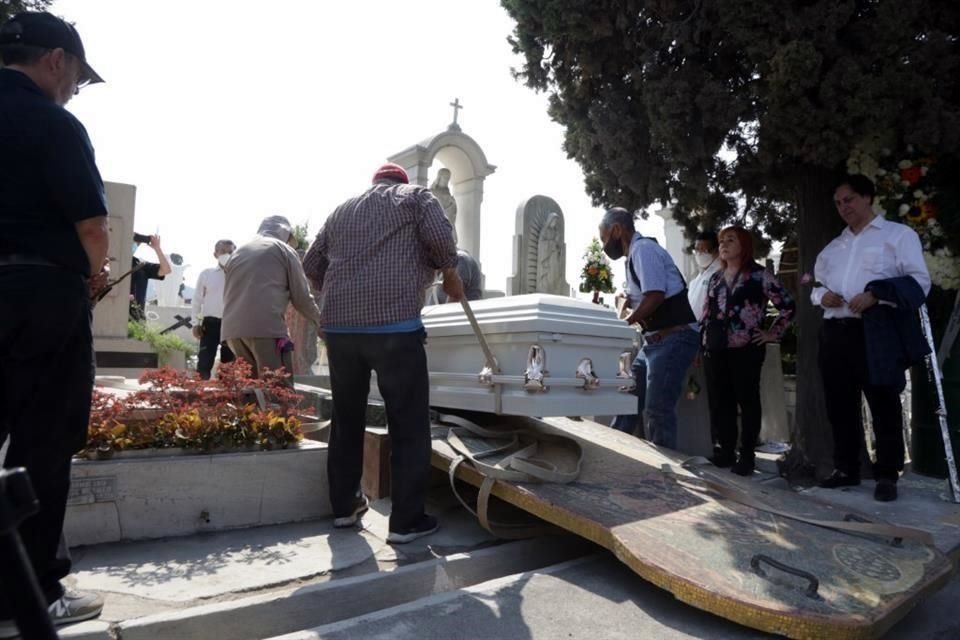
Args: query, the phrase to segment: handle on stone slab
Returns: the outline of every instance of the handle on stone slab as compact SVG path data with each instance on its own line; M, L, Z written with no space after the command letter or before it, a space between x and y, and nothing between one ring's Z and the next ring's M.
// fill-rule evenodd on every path
M807 597L818 599L819 579L811 573L785 564L763 554L755 554L750 562L751 568L758 576L766 578L768 574L760 567L761 561L786 573L808 580L809 583L806 590Z

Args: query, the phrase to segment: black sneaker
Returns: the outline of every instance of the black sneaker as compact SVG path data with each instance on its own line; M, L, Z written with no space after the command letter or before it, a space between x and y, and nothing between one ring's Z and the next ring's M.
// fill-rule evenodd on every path
M860 480L859 476L850 475L838 470L834 470L828 477L818 483L818 487L830 489L842 487L856 486L860 485Z
M413 541L419 538L430 535L439 529L439 525L437 519L428 515L423 515L419 521L414 525L410 527L396 530L390 530L387 538L387 543L392 544L405 544Z
M369 508L369 501L365 495L361 494L355 498L353 511L350 515L335 518L333 524L335 528L346 528L355 526L358 522L360 518Z
M898 491L896 483L890 480L881 479L877 481L874 493L874 500L882 502L888 502L895 501L898 497Z

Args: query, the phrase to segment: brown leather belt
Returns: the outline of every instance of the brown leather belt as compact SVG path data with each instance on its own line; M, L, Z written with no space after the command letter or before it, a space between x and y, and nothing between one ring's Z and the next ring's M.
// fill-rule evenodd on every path
M643 335L645 342L652 344L656 344L664 340L667 336L684 330L689 328L689 324L680 324L660 330L656 332L646 333Z

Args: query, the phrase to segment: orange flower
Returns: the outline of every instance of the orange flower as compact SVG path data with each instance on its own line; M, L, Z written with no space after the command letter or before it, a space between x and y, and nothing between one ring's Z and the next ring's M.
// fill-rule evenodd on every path
M591 265L588 269L588 273L591 275L596 275L599 271L599 270L595 265Z

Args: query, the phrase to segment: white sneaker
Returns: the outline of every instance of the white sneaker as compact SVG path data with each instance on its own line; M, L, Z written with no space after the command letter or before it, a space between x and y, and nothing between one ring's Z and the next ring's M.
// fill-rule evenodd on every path
M361 494L355 498L353 513L349 515L335 518L333 524L334 528L344 528L356 526L362 515L369 509L369 500L365 495Z
M67 588L61 598L49 605L48 610L54 625L63 625L90 619L99 615L104 607L103 599L96 594L77 591ZM19 638L19 629L13 620L0 620L0 639Z
M83 592L72 589L66 587L63 596L48 606L48 610L55 625L61 625L90 619L99 616L102 611L104 604L103 597L90 592Z

